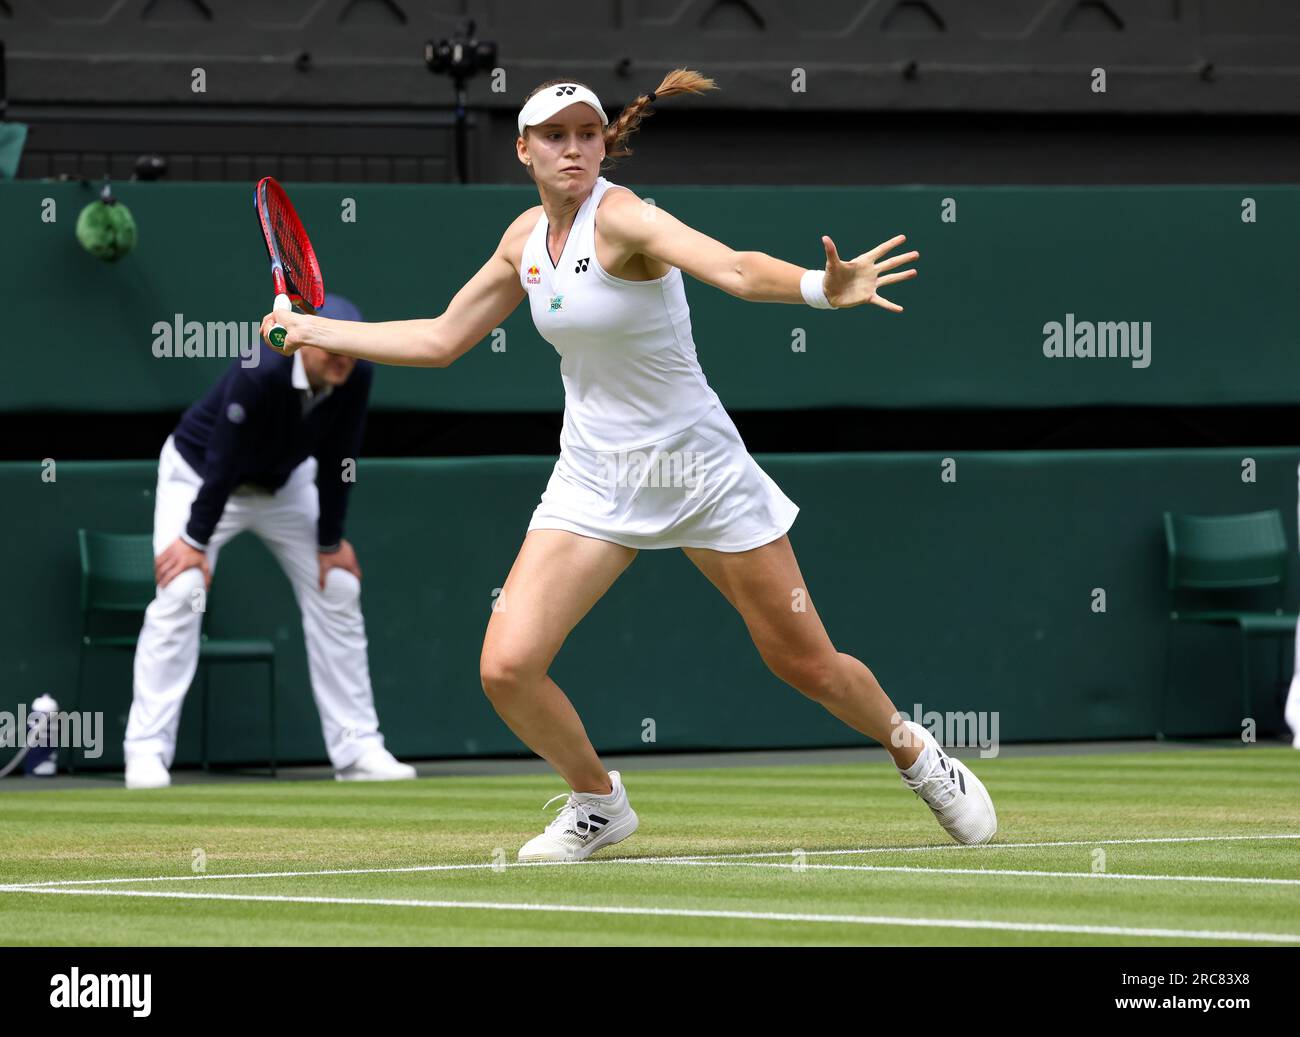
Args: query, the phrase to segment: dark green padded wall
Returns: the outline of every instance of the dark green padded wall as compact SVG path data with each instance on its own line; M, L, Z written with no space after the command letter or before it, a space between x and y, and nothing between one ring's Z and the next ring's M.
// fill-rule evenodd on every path
M1295 333L1286 301L1294 297L1293 232L1300 223L1300 190L1288 187L1029 188L949 187L853 188L657 187L633 184L638 193L739 250L761 250L803 266L823 266L822 232L849 258L902 231L922 254L919 278L888 293L907 309L894 316L872 305L834 314L797 306L749 304L688 278L696 342L707 374L729 408L774 409L843 405L920 406L1046 406L1097 403L1280 403L1300 400L1293 364ZM94 193L77 185L16 182L0 185L0 270L7 368L0 385L0 410L163 410L183 408L220 373L224 359L155 359L150 350L156 320L259 321L270 305L268 270L251 205L251 184L120 184L116 189L141 226L137 252L113 266L82 253L72 237L76 214ZM512 218L538 201L533 188L496 186L288 185L318 247L327 284L353 297L372 320L436 315L489 256ZM505 323L505 353L481 345L447 371L384 369L376 381L375 406L418 409L553 410L562 406L556 354L536 333L523 305ZM1125 359L1050 359L1043 356L1044 323L1076 321L1151 321L1152 363L1136 369ZM1242 222L1242 199L1254 198L1256 222ZM56 201L56 223L41 222L45 198ZM340 219L347 198L356 202L356 223ZM956 222L943 223L944 198L955 201ZM806 334L806 352L791 351L797 328Z
M1160 512L1165 508L1206 514L1279 507L1295 546L1297 450L1271 449L957 455L957 482L940 482L940 455L769 455L759 460L803 510L791 533L809 589L837 645L868 662L901 709L998 710L1004 741L1151 736L1168 624ZM550 470L547 458L362 461L349 530L365 572L363 597L378 710L392 749L405 756L511 753L522 749L480 693L476 664L494 590L501 585ZM596 745L605 750L861 744L861 739L766 672L735 613L678 551L645 552L575 632L552 671L579 707ZM78 583L74 532L81 524L112 531L150 530L154 464L60 463L55 483L42 483L36 463L0 464L6 613L0 626L0 709L48 691L67 703L75 669ZM213 635L271 637L281 649L281 742L286 759L321 760L324 750L306 679L300 622L287 584L262 546L246 535L222 551L207 621ZM1191 734L1240 732L1233 640L1213 631L1183 631L1178 638L1172 679L1178 730ZM250 759L263 750L266 728L256 673L240 670L218 680L212 743L216 759ZM106 710L110 742L102 763L116 763L130 692L129 656L92 666L88 707ZM1262 646L1255 654L1257 716L1263 729L1277 724L1275 650ZM197 712L187 707L179 759L197 758ZM1258 482L1242 483L1241 460L1258 460ZM657 721L654 747L640 741L645 717ZM1107 613L1091 611L1092 589L1107 591Z

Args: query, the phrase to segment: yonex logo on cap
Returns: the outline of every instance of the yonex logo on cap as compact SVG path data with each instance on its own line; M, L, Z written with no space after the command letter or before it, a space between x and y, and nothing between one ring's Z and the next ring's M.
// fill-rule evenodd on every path
M576 86L572 85L563 85L557 88L556 93L557 96L562 95L572 95L576 90Z

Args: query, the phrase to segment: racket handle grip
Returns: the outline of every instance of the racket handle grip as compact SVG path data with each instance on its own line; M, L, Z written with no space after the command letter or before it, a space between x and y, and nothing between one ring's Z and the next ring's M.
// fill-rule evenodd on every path
M283 347L288 330L278 323L273 326L268 336L270 341L277 349ZM292 311L291 302L286 294L280 293L275 298L273 305L273 311Z

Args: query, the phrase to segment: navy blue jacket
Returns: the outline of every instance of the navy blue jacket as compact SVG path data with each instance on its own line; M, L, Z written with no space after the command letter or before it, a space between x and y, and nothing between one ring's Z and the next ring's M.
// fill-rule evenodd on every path
M317 485L320 506L317 535L320 550L335 550L342 539L350 481L343 481L343 460L356 459L360 450L374 366L369 361L358 361L349 379L304 414L303 392L292 385L293 359L279 354L259 341L259 364L245 368L238 357L208 392L185 411L173 435L176 448L204 481L192 505L186 535L192 541L206 546L233 490L245 482L273 492L283 487L292 471L310 455L318 458ZM341 297L331 296L319 315L345 319L360 319L359 313Z

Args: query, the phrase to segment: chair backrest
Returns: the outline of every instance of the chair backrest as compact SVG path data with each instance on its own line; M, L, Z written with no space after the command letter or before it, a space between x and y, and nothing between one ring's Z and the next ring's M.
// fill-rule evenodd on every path
M1225 589L1280 585L1285 578L1288 562L1288 550L1280 513L1275 509L1256 513L1214 516L1175 515L1165 511L1164 520L1168 558L1168 588Z
M83 613L98 611L144 611L155 596L153 543L151 534L134 535L101 533L78 529L81 566L81 601Z

